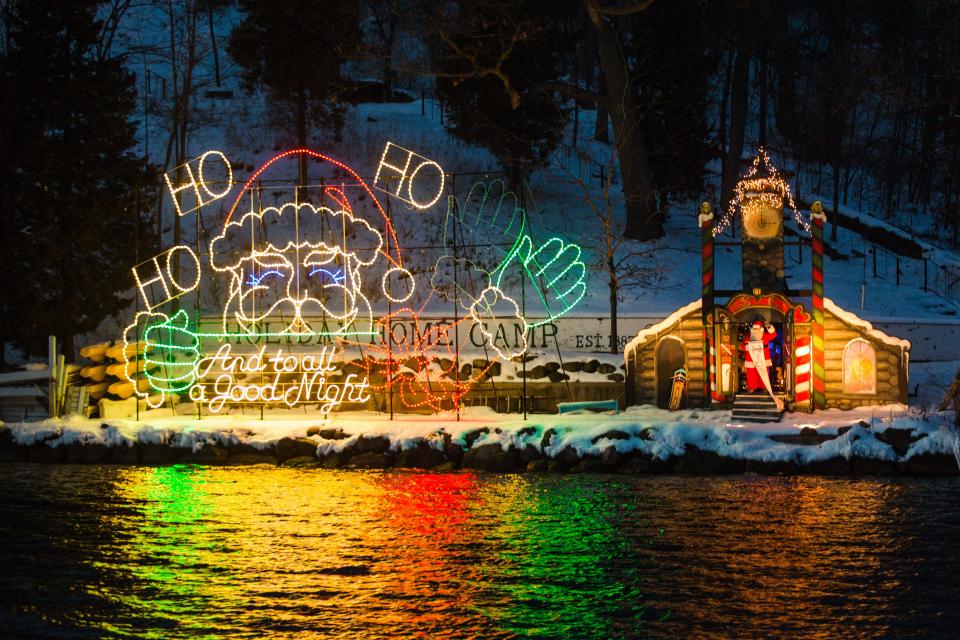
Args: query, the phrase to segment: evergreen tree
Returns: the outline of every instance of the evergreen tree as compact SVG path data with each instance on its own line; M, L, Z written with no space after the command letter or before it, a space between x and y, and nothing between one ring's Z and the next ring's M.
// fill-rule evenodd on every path
M338 135L342 124L342 109L338 103L338 94L345 88L340 66L357 53L361 37L355 3L348 0L333 0L321 3L308 0L295 0L279 3L268 0L241 0L240 6L245 14L244 19L231 34L228 44L228 52L243 69L243 79L247 90L252 92L260 82L267 87L280 108L289 108L292 112L292 128L299 148L307 147L309 133L317 127L332 128ZM300 183L306 183L306 157L300 157Z
M119 59L106 57L98 45L102 25L96 19L98 2L78 0L39 2L16 0L5 6L6 45L1 63L4 100L0 118L3 143L0 147L0 170L5 228L0 253L7 284L0 289L0 341L16 343L30 352L42 354L49 333L61 339L66 357L73 357L75 335L93 330L107 316L127 307L132 298L117 292L130 286L130 270L138 255L138 226L146 221L148 206L154 201L156 176L134 152L136 126L129 120L135 107L134 79Z
M572 3L557 3L546 0L492 0L463 4L455 17L437 26L437 47L433 57L439 95L449 109L450 131L463 141L485 147L496 157L510 176L514 188L516 179L545 163L562 138L566 115L554 92L543 87L559 75L560 52L574 45L561 32L561 15L574 9Z

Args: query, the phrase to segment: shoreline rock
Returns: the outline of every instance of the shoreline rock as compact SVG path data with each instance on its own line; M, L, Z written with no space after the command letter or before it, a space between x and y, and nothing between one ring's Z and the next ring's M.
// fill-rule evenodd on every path
M563 446L558 430L527 427L513 435L515 445L485 439L502 435L498 429L478 429L454 438L441 430L427 438L399 443L382 436L355 436L338 431L326 439L317 431L312 438L283 438L263 448L243 443L208 442L193 448L164 443L105 444L101 442L73 442L56 446L56 435L26 446L15 442L8 428L0 428L0 462L51 464L158 466L185 464L209 466L269 465L294 469L318 468L360 470L417 469L440 471L468 470L499 473L598 473L632 475L674 474L696 476L716 476L741 474L876 477L916 476L925 477L959 477L960 469L953 455L919 450L910 455L910 447L925 436L899 432L874 434L894 456L836 455L804 462L798 454L793 459L763 460L730 457L688 443L680 455L672 454L664 459L643 450L617 447L632 439L650 443L654 432L645 428L642 432L611 431L592 438L590 442L603 448L585 455L569 444ZM804 436L812 447L835 438Z

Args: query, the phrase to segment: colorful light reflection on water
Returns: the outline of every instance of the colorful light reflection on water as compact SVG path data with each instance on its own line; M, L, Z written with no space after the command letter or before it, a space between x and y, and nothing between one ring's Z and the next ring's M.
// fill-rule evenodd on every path
M754 478L636 478L616 476L509 475L458 473L305 471L270 468L148 468L0 465L4 499L0 508L0 624L4 637L52 635L77 637L582 638L685 637L950 637L960 625L960 482Z

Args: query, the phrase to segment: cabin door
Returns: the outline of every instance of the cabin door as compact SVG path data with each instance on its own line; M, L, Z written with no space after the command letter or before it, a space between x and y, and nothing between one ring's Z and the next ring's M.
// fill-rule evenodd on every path
M669 405L673 382L672 378L676 370L686 365L683 340L672 336L667 336L659 340L656 348L655 357L656 387L656 407L667 409Z

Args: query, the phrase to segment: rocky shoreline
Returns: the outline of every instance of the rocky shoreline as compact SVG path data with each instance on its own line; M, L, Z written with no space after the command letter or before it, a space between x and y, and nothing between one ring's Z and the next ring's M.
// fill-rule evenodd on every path
M690 444L684 445L682 454L659 457L648 452L617 445L633 439L650 440L654 436L649 428L634 434L612 430L591 438L592 444L607 443L598 453L580 453L574 446L551 447L556 430L527 427L512 435L521 445L483 442L491 428L468 430L455 438L441 430L429 437L395 442L381 435L353 435L338 429L309 428L306 437L285 437L266 445L227 441L198 443L191 447L172 442L142 442L115 444L96 442L60 442L55 432L32 444L18 444L8 427L0 428L0 462L158 466L178 464L215 465L273 465L282 467L367 470L399 468L442 471L473 470L505 473L518 472L722 475L734 474L860 476L960 476L960 468L954 455L938 452L910 452L911 446L926 436L908 430L891 428L876 433L862 428L846 437L856 439L872 437L892 451L894 456L874 457L855 454L803 460L803 456L772 460L730 457ZM810 428L797 435L768 436L772 441L804 448L817 446L844 435L846 428L833 435L819 434Z

